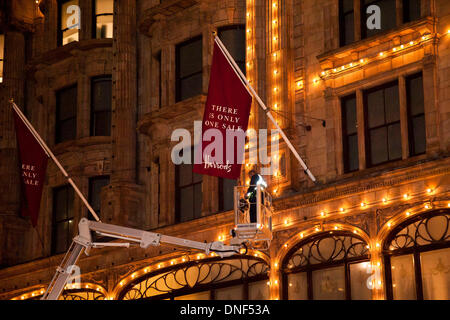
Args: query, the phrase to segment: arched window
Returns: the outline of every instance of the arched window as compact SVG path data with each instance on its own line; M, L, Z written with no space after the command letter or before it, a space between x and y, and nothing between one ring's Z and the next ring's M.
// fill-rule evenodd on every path
M213 258L197 261L192 261L179 265L151 272L127 285L119 295L118 300L152 299L199 300L265 300L269 299L269 287L267 283L269 267L265 261L259 258L246 256L224 259Z
M282 263L283 277L283 299L300 300L312 299L316 300L339 299L372 299L372 293L368 284L371 274L367 243L359 237L347 232L330 232L319 234L299 243L289 251Z
M416 216L406 221L395 228L387 238L383 246L385 263L386 289L387 299L433 299L446 300L450 299L450 230L449 226L450 216L450 210L443 209Z
M106 300L106 293L104 289L96 285L90 284L92 285L83 285L79 287L71 289L65 289L59 297L58 300ZM22 295L14 298L11 300L40 300L46 290L42 288Z

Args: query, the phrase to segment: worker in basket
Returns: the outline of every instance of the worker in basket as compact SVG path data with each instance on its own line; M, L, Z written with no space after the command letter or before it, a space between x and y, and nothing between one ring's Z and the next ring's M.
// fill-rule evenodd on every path
M250 177L251 175L250 185L245 196L245 198L249 200L250 206L250 223L256 223L257 221L257 186L261 184L261 190L263 190L267 187L267 183L264 180L261 175L256 172L255 170L251 170L249 173ZM265 203L264 202L264 193L261 193L261 204Z

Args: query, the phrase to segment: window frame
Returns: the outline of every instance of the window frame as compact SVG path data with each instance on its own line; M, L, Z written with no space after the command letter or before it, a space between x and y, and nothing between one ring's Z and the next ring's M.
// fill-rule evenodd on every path
M295 274L305 272L307 277L307 292L308 300L314 300L312 275L313 271L328 269L327 268L344 266L345 300L351 300L351 286L350 265L365 262L370 262L370 256L367 254L357 257L346 258L335 261L295 267L290 269L286 267L287 263L292 255L305 244L321 239L324 239L333 236L342 236L355 238L367 244L363 238L357 235L344 231L328 231L307 238L293 246L285 256L282 263L282 294L283 300L289 300L288 291L289 284L288 281L288 276L291 274Z
M76 82L75 84L58 89L55 93L56 98L55 127L55 144L63 143L64 142L73 140L77 138L77 126L78 104L78 85ZM68 90L70 89L75 89L76 93L77 99L75 103L75 113L72 117L62 120L59 119L60 110L61 102L60 96L61 92ZM71 120L75 120L74 135L73 139L63 140L59 140L62 138L58 138L60 131L61 126L61 122L66 122Z
M103 75L99 76L95 76L90 79L90 88L91 92L90 99L90 136L111 136L112 113L112 75ZM111 85L111 102L110 107L108 111L102 110L94 110L94 86L96 82L100 82L103 81L109 81ZM107 131L110 131L105 135L101 135L97 134L96 130L95 121L97 114L109 114L109 121L110 125Z
M192 172L192 176L191 183L186 185L180 186L180 171L181 166L190 166L192 170L194 163L194 154L195 148L191 146L191 164L182 163L178 165L175 165L175 222L180 223L194 220L202 217L203 194L203 190L202 186L203 182L203 176L199 182L194 182L194 177L195 173ZM181 190L189 187L193 187L193 200L192 204L193 206L193 216L191 219L183 220L181 213L181 207L184 206L181 202ZM196 217L195 207L196 209L195 202L195 186L200 184L201 188L201 197L202 201L200 205L200 215Z
M359 139L358 132L358 109L356 93L353 93L340 97L341 121L342 140L343 164L344 174L347 173L355 172L359 170L359 147L358 143ZM356 128L355 133L349 134L347 132L347 125L344 107L344 102L351 99L355 99L355 111L356 125L355 123ZM352 170L348 169L350 160L349 154L348 143L348 137L356 135L357 143L357 156L358 168Z
M350 11L344 12L343 7L343 1L345 0L339 0L338 6L339 32L339 43L340 47L342 47L350 44L354 42L355 42L355 10L354 1L352 0L353 1L352 10ZM345 38L345 17L351 13L353 17L353 26L352 30L353 36L353 40L347 43L346 44L344 40Z
M180 51L181 47L191 44L200 40L201 48L200 46L201 60L203 60L203 35L201 34L179 43L175 46L175 103L180 102L202 93L202 89L196 94L187 98L182 98L181 85L183 80L197 75L201 75L202 82L201 89L203 85L203 61L201 61L201 66L202 64L201 70L190 74L183 77L180 76Z
M106 38L98 38L97 35L97 27L98 17L103 16L113 16L114 18L114 12L113 13L107 13L97 14L96 12L97 0L92 0L92 38L95 39L112 39L110 38L104 37ZM114 27L114 21L113 23L113 29ZM113 7L113 12L114 10L114 8ZM110 0L113 1L115 0Z
M65 190L67 200L66 204L66 208L68 211L69 199L69 194L72 193L72 201L76 200L74 196L74 191L69 184L64 185L52 188L52 220L51 251L51 255L55 255L63 253L68 249L72 240L73 234L70 234L70 227L69 229L69 234L67 234L68 238L66 240L67 242L66 249L60 252L56 252L56 236L57 226L62 223L72 223L72 229L75 218L75 212L74 203L72 203L72 213L71 217L67 217L66 219L58 220L56 218L56 196L55 198L56 193Z
M413 258L414 275L416 291L416 300L423 300L423 286L422 279L421 260L420 253L443 249L450 248L450 241L439 243L434 243L421 246L415 246L393 250L389 250L388 246L396 235L404 228L418 221L437 216L442 213L448 215L450 211L446 209L439 209L436 210L419 214L402 222L393 229L386 238L384 242L382 256L383 254L385 268L384 269L386 283L385 290L387 300L393 300L392 272L391 269L391 258L394 257L412 254Z
M0 38L3 38L3 47L0 47L0 57L1 55L0 62L1 69L0 76L0 84L3 83L4 79L4 66L5 56L6 38L6 34L2 32L0 32Z
M407 122L408 132L409 152L409 156L412 157L421 155L426 154L426 144L427 146L426 136L425 101L423 95L424 95L423 78L423 73L421 69L420 71L405 77L405 83L407 111ZM411 113L411 103L409 95L409 91L410 89L408 85L410 80L416 79L417 78L421 78L422 84L422 96L423 112L419 114L413 116ZM424 117L423 118L425 133L424 139L425 141L425 150L422 152L416 152L414 144L415 140L414 137L414 133L413 120L420 117Z
M101 175L97 176L89 177L88 182L88 201L92 206L93 200L93 184L95 181L108 180L108 183L102 187L102 188L110 184L110 176L108 175ZM97 215L100 216L101 210L101 204L99 209L93 208ZM101 196L100 198L100 205L101 203Z
M389 150L388 151L388 160L379 163L373 164L371 157L371 146L370 131L378 129L384 127L388 128L388 127L393 125L398 124L400 128L400 142L402 138L401 125L401 117L402 119L400 104L400 88L398 79L396 79L368 89L363 91L364 124L364 130L366 166L368 168L374 167L388 163L397 161L402 159L402 151L401 149L399 158L389 159ZM368 112L368 106L367 97L368 93L374 92L379 90L383 90L383 99L385 95L385 90L393 85L397 86L399 101L398 109L399 117L397 121L387 123L385 118L385 124L370 128L368 123L369 119ZM389 135L386 136L387 140L386 143L388 149L389 147ZM386 112L385 105L383 105L384 109L384 116L386 116Z
M220 27L217 29L217 33L220 39L221 33L221 32L233 30L241 30L244 34L244 50L243 55L244 59L243 61L239 60L236 60L236 57L232 57L234 58L236 63L240 68L243 74L245 75L246 73L246 38L245 34L246 30L246 25L244 24L234 24L232 25L228 25ZM221 41L225 44L223 40ZM231 51L230 54L232 54Z
M71 1L73 0L57 0L57 47L60 47L64 46L63 41L63 35L65 31L69 30L69 28L64 29L60 29L62 28L61 23L62 25L62 6L66 3ZM80 29L78 29L78 36L80 36ZM80 5L79 0L78 1L78 6ZM68 42L66 45L69 44ZM81 20L80 23L81 25Z

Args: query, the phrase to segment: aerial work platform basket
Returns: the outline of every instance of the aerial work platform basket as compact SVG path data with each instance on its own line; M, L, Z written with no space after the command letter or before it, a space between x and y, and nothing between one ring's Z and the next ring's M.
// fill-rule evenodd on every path
M272 203L272 198L269 192L261 184L256 185L244 186L234 186L234 201L235 227L231 232L232 235L231 244L239 244L243 243L250 247L254 247L260 249L268 249L272 238L272 214L273 210Z

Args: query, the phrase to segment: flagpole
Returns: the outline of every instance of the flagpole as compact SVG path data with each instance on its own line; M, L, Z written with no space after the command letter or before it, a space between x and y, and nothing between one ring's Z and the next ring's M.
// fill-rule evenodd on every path
M88 202L77 186L60 163L53 153L28 120L12 99L11 98L10 102L14 110L27 127L46 153L55 163L60 170L78 195L86 206L90 213L92 214L96 221L101 222L98 216Z
M314 183L316 183L316 179L304 162L298 153L285 134L273 117L270 111L264 103L250 84L230 54L221 41L213 31L215 40L221 50L224 54L228 61L232 66L235 71L238 75L240 79L244 82L248 89L251 93L256 99L261 108L264 110L268 117L279 131L282 137L299 162L303 168L305 172Z

